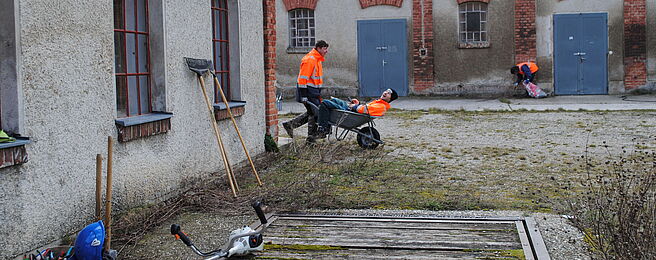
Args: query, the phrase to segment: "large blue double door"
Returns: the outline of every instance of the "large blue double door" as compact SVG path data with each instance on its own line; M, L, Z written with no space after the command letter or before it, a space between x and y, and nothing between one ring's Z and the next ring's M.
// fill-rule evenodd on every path
M386 89L391 88L395 89L400 96L406 96L408 91L407 46L406 19L387 19L385 20L361 20L357 22L358 75L360 96L379 96Z
M608 46L607 13L579 13L575 14L554 14L554 89L556 94L564 95L607 94L608 90L607 54Z

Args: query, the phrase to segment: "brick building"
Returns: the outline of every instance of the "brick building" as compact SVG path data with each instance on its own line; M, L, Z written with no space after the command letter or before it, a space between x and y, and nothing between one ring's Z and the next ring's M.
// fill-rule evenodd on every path
M604 0L582 1L560 0L360 0L337 1L317 0L278 0L276 4L276 50L278 87L289 96L292 92L300 58L316 40L325 39L331 46L324 68L329 95L333 91L351 95L371 96L388 87L401 89L400 93L422 95L495 95L516 93L509 69L514 64L527 61L536 62L540 68L537 79L539 85L560 95L616 94L644 86L654 86L656 78L656 0Z

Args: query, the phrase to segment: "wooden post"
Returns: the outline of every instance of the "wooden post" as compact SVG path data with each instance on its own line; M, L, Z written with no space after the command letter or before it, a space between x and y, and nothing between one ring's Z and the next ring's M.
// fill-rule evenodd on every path
M105 211L105 222L106 238L104 244L104 250L108 252L111 247L111 210L112 204L111 206L112 200L112 174L113 152L113 141L111 136L108 136L108 144L107 167L107 185Z
M101 219L102 201L101 195L102 191L101 192L102 186L102 156L101 154L97 154L96 159L96 202L95 213L96 221L100 220Z

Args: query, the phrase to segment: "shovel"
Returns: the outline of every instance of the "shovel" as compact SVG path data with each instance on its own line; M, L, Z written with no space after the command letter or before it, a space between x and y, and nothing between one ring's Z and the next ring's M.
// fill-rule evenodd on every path
M210 119L219 148L225 168L227 177L233 193L233 196L236 197L236 181L232 173L232 170L228 161L227 155L225 151L225 148L220 135L220 132L215 120L213 110L208 96L205 88L205 84L203 79L203 75L209 70L210 66L207 60L200 59L186 58L185 56L185 60L189 69L197 74L197 76L207 107L209 113Z

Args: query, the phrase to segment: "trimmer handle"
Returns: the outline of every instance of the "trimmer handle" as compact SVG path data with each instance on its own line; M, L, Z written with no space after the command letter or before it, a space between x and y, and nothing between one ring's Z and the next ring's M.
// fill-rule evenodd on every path
M173 235L178 239L182 240L183 243L188 246L193 246L193 244L189 238L181 231L181 229L180 225L176 224L172 224L171 227L171 234Z
M262 208L263 203L259 201L257 201L253 203L252 206L256 212L257 215L262 225L266 224L268 222Z

